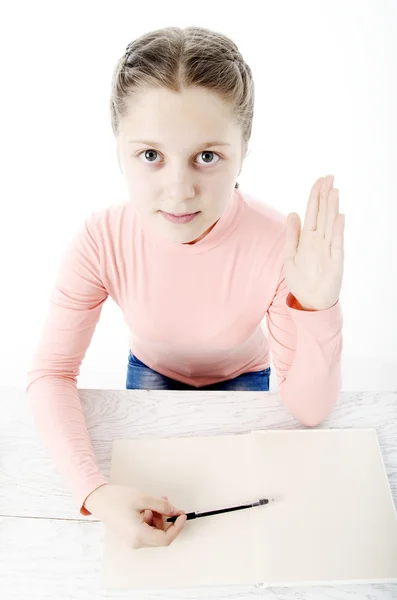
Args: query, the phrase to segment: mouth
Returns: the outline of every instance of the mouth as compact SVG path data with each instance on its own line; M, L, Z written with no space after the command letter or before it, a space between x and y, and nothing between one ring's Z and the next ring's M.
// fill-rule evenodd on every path
M176 223L181 223L181 224L190 222L194 220L200 212L201 211L198 211L194 213L186 213L180 214L168 213L163 211L159 211L163 216L165 219L171 222Z

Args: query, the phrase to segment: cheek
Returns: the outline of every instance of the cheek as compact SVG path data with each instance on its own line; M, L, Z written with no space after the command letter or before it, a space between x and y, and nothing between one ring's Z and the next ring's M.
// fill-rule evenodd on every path
M143 212L147 212L155 205L156 195L155 191L146 178L140 179L141 178L128 177L128 183L129 197L138 211Z
M207 210L211 212L211 214L218 216L222 215L225 211L230 203L231 199L230 197L225 197L224 189L219 191L219 194L214 194L211 202L206 203L207 205Z
M153 185L151 185L147 178L132 177L129 178L129 188L133 191L136 196L149 198L153 196L154 192L153 191Z
M131 203L133 206L135 211L142 216L146 216L152 214L155 210L155 205L153 201L141 190L134 186L134 188L130 190L129 198Z

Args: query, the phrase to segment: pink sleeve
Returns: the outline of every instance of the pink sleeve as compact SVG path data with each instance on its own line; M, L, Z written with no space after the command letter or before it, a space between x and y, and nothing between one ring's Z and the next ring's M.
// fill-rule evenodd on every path
M266 315L269 346L277 376L280 397L287 409L298 421L308 426L317 425L331 413L340 393L341 382L342 327L343 321L341 308L339 300L329 309L318 311L305 311L294 308L296 300L287 288L282 268L276 293Z
M90 217L73 239L61 262L43 329L27 375L27 385L26 390L37 428L58 470L72 491L82 515L92 514L83 506L84 499L95 489L101 485L108 483L99 471L87 429L81 403L77 389L77 377L80 372L80 366L90 343L104 303L108 295L101 278L98 248L91 229Z

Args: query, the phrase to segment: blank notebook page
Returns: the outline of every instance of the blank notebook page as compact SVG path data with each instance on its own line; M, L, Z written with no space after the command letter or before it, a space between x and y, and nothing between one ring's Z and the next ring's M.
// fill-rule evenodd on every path
M256 531L258 554L258 561L262 566L262 582L266 585L303 585L329 582L333 584L358 582L397 581L397 517L375 430L371 429L262 431L253 432L258 486L256 491L268 490L279 496L269 512L263 511L258 514Z
M179 438L158 438L114 441L111 468L110 483L127 484L147 493L159 496L168 496L170 502L186 512L203 511L252 501L256 484L253 469L254 465L252 449L253 437L250 433L237 435ZM180 534L168 547L129 549L106 529L102 582L106 587L114 589L133 588L160 588L203 585L250 584L256 577L252 544L254 537L251 512L266 509L267 505L256 508L227 513L188 521Z

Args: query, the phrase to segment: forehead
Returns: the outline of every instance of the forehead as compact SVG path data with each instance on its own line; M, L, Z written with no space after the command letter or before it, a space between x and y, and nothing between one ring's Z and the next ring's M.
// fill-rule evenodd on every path
M126 136L142 136L160 141L159 136L171 137L180 131L192 137L202 140L220 140L231 143L235 140L236 133L239 129L234 119L231 105L225 102L216 94L202 88L190 88L177 92L163 88L152 88L132 94L128 102L128 113L123 121Z

